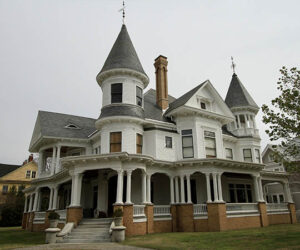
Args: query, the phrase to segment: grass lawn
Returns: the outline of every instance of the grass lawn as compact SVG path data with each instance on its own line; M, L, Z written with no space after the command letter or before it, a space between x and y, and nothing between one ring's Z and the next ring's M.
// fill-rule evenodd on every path
M128 237L123 244L154 249L240 249L300 249L300 224L288 224L284 225L276 225L263 228L239 230L222 232L206 232L184 233L175 233L153 234L141 236Z
M32 245L43 244L45 241L45 236L44 232L29 232L24 230L19 227L0 227L0 249L11 249L19 247L27 247Z

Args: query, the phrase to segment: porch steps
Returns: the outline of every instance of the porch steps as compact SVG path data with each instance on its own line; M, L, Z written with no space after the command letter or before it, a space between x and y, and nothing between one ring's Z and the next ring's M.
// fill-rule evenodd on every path
M110 234L109 231L112 220L111 218L106 218L102 219L83 219L77 227L77 228L73 229L71 233L65 237L64 238L63 242L66 243L91 243L106 242L110 242L111 240Z

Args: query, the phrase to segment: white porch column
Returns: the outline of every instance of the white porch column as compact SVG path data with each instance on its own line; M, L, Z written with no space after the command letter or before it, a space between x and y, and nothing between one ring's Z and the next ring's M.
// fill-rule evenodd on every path
M212 202L211 198L211 194L210 179L210 173L205 173L206 177L206 182L207 196L207 202Z
M56 148L57 147L53 146L53 151L51 163L51 174L54 174L55 172L56 157Z
M240 117L241 116L237 115L238 120L238 124L239 128L241 128Z
M61 147L60 144L57 148L57 152L56 161L55 173L59 172L60 170L60 165L59 167L60 161L60 155L61 151Z
M43 170L43 151L41 150L39 151L38 166L37 177L41 177L40 176Z
M190 175L186 175L187 185L187 203L192 203L191 196L191 186L190 179Z
M34 199L33 210L34 212L38 211L38 206L37 208L39 195L39 190L37 190L34 195Z
M260 200L263 201L264 201L263 190L262 186L262 182L261 177L258 177L259 192L260 196Z
M170 200L171 202L169 203L174 204L174 177L173 176L169 176L170 180Z
M217 180L217 175L216 173L212 173L213 179L214 194L214 202L218 202L219 201L218 197L218 193Z
M28 212L32 212L33 198L33 194L30 194L29 207Z
M51 210L52 209L53 199L53 188L50 188L50 190L49 203L48 210Z
M126 197L126 204L131 204L131 182L132 170L128 170L126 171L127 175L127 182Z
M52 209L55 210L57 209L57 204L58 196L58 192L59 186L57 186L54 188L53 197Z
M146 174L144 171L142 174L142 203L145 204L147 202L146 197Z
M122 204L123 202L123 170L121 169L119 170L118 171L117 188L116 204Z
M179 197L179 189L178 176L176 176L175 179L175 193L176 203L179 203L180 202Z
M181 186L180 184L181 188L181 203L185 203L185 195L184 180L184 175L181 175L180 178L180 182Z
M72 177L72 182L71 199L71 205L69 206L73 207L80 206L81 194L82 184L82 180L83 174L81 173L75 173Z
M258 178L257 176L253 176L254 190L257 203L258 202L262 201L260 200L259 187L258 182Z
M151 174L147 174L147 203L151 203L152 202L151 199Z
M24 213L26 213L28 208L28 197L26 194L25 198L24 211Z
M220 202L223 202L222 190L222 186L221 179L222 173L218 173L217 178L218 176L218 196L219 194L218 198Z
M283 184L285 199L286 202L293 203L293 200L291 195L289 186L288 182L284 182Z

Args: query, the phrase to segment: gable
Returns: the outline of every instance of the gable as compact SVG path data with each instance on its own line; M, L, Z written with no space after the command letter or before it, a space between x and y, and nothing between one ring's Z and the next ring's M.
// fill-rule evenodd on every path
M185 106L195 108L201 110L205 112L209 112L228 117L233 119L234 117L231 111L218 93L210 82L211 81L206 81L204 85L195 92L186 103Z
M17 168L5 175L1 177L1 180L13 180L24 181L28 181L31 179L26 179L26 171L29 170L32 172L33 171L37 171L37 164L33 161L22 166Z

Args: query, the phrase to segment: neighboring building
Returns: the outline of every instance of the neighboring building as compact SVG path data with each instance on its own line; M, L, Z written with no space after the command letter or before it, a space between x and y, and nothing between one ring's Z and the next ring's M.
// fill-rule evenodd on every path
M280 163L275 162L274 155L274 149L271 144L268 144L264 150L262 154L262 160L265 165L265 171L272 171L286 173L284 166ZM265 185L265 191L267 202L272 203L284 203L284 191L283 187L280 183L274 182ZM295 203L297 218L298 221L300 221L300 173L291 173L289 177L289 184L291 191L292 196ZM300 167L300 161L299 164Z
M261 161L259 132L256 126L255 118L259 108L234 72L225 101L221 97L208 79L178 98L169 95L167 90L175 87L167 84L167 57L161 56L155 58L156 90L150 89L144 93L150 80L143 69L124 24L98 76L97 81L103 92L101 112L99 118L95 119L51 112L39 111L29 148L31 152L39 153L38 178L33 181L33 186L25 190L27 199L22 227L36 231L45 229L48 224L47 211L55 210L61 215L60 228L67 222L77 225L100 214L111 217L114 207L121 207L124 211L124 223L127 235L133 235L157 232L188 231L216 231L263 226L280 223L295 223L294 205L289 191L287 174L279 172L266 172ZM279 207L265 204L263 189L264 184L275 180L284 184L286 203ZM82 235L74 236L70 235L64 241L83 241Z
M7 194L14 185L16 189L16 191L18 191L24 188L28 188L30 185L31 180L36 178L37 172L37 165L34 160L29 162L23 165L16 165L0 164L0 204L2 204L6 202L6 196Z

